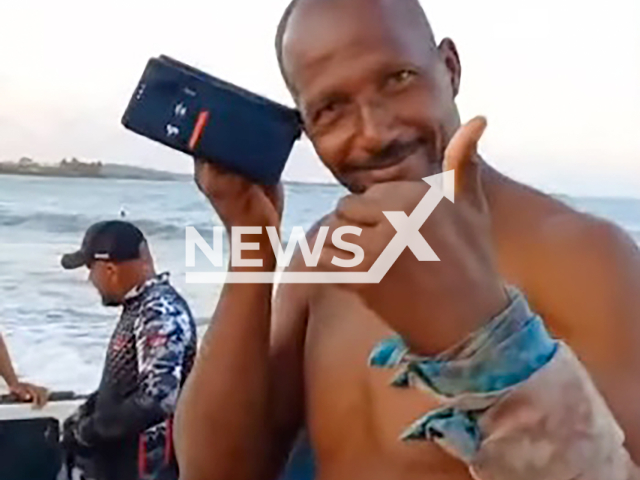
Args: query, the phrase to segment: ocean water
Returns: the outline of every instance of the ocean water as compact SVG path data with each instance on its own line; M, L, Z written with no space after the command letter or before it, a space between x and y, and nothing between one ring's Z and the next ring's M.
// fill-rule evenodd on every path
M61 254L77 249L86 228L95 221L117 218L123 209L127 214L127 219L137 224L148 237L158 270L171 272L172 282L188 301L197 319L202 334L216 305L219 285L194 285L185 283L185 226L194 226L210 242L207 232L220 223L212 209L191 182L164 182L0 176L0 330L6 338L19 374L27 380L40 383L57 390L72 390L85 394L97 386L108 339L118 317L118 309L102 307L98 294L88 282L86 270L64 271L59 264ZM339 186L287 184L283 231L286 239L293 226L310 227L314 221L331 210L345 191ZM640 200L626 199L564 198L567 202L578 208L607 218L619 224L637 238L640 227ZM202 258L198 256L197 267L201 266Z
M126 211L126 218L140 227L148 238L158 271L169 271L174 285L186 298L200 326L199 334L203 333L217 303L219 285L194 285L185 283L185 226L195 226L205 239L211 244L213 227L221 224L213 210L192 182L169 182L0 176L0 326L20 375L33 382L39 382L52 388L87 393L97 386L108 339L118 317L118 309L102 307L97 293L88 282L86 269L67 271L60 266L60 255L78 249L85 230L92 222L119 217L121 210ZM287 205L282 228L286 239L292 226L310 227L314 221L332 208L343 193L342 187L290 184L286 186ZM208 269L198 254L195 270Z

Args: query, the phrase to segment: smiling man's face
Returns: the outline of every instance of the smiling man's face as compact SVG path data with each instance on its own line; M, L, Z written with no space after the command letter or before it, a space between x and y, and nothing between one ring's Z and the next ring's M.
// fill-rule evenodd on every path
M460 62L453 42L446 40L436 46L429 26L416 0L301 0L294 10L286 28L282 51L285 76L304 119L306 132L323 162L340 182L354 192L362 192L375 183L400 180L414 180L440 172L445 147L460 123L455 101L460 79Z

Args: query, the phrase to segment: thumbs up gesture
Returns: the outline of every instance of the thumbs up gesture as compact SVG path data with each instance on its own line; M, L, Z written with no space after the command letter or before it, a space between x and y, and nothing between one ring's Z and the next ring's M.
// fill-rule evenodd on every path
M433 355L453 346L506 307L508 301L502 280L497 271L491 232L491 222L486 198L483 193L477 149L477 145L486 127L485 118L476 117L459 129L446 148L443 172L454 171L455 203L445 198L439 201L417 232L409 231L410 216L416 208L425 209L426 196L432 187L423 181L390 182L373 186L363 194L346 196L328 220L327 241L320 257L318 270L336 272L368 272L389 245L399 235L404 235L405 247L379 283L345 283L340 286L354 290L369 308L398 333L415 353ZM345 252L343 243L334 241L333 231L346 226L352 227L351 234L343 239L364 251L364 260L355 266L344 268L354 257L353 248Z

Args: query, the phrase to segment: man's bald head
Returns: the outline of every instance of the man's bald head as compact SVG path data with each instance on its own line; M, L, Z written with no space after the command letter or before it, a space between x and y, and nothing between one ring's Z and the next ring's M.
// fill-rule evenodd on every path
M424 39L426 44L434 47L436 46L434 34L425 12L418 0L291 0L283 13L276 32L275 45L278 64L282 75L289 88L291 87L286 70L284 54L285 38L289 24L294 14L304 7L313 4L314 8L320 6L324 8L328 8L343 3L359 4L364 8L380 8L387 9L392 8L414 26L418 26L425 35Z
M405 179L419 179L440 171L445 147L460 123L455 103L460 77L460 65L456 49L452 41L447 39L436 45L432 29L418 0L293 0L284 13L277 32L276 45L281 72L301 114L307 134L320 158L340 182L356 193L375 183Z

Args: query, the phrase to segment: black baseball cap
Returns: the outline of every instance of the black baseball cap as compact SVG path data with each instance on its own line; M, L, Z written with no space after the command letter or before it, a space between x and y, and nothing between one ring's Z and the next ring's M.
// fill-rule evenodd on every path
M94 261L99 260L113 262L121 262L140 258L140 246L145 240L143 233L135 226L128 222L117 220L99 222L89 227L85 234L80 250L62 256L61 263L64 269L74 269L84 266L90 266Z

